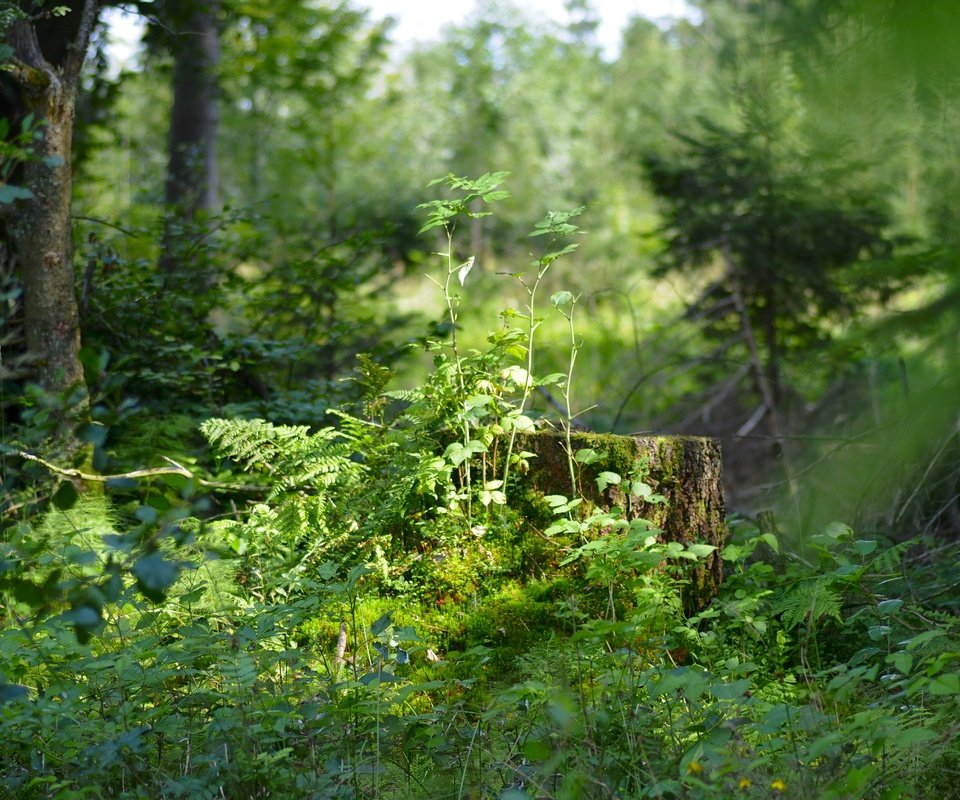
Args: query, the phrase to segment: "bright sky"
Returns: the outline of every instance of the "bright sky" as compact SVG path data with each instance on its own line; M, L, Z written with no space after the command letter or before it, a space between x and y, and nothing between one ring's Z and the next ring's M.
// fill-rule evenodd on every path
M394 40L400 43L436 39L445 25L464 21L485 0L357 0L356 5L369 7L376 18L391 16L398 20L393 32ZM685 0L594 0L591 4L602 21L597 36L605 52L616 52L620 41L620 34L631 16L642 15L654 20L695 16L694 12ZM519 0L518 5L533 16L540 15L563 24L568 19L563 0Z
M392 35L394 41L401 45L438 38L444 26L464 21L483 0L354 0L354 6L370 8L374 19L392 16L397 22ZM669 18L696 17L696 13L685 0L594 0L591 4L601 19L598 38L603 50L610 54L616 53L620 40L620 34L630 17L640 14L655 21ZM108 49L111 59L118 63L126 62L133 54L134 43L139 40L142 22L139 18L109 6L104 13L109 22L112 43ZM517 0L518 5L532 15L541 15L563 25L568 19L563 0Z

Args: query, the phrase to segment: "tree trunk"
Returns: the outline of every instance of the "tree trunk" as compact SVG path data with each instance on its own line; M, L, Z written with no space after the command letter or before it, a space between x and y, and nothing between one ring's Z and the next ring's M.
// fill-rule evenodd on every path
M217 71L220 59L220 44L217 23L218 0L207 0L194 3L194 11L184 18L184 26L174 41L173 102L168 140L169 158L166 185L166 202L177 209L184 219L193 220L199 212L214 212L217 206L218 184L216 145L219 120Z
M662 531L661 541L686 544L701 543L712 545L717 549L704 560L697 562L688 572L689 585L684 588L684 606L690 613L704 608L716 594L723 578L720 554L726 542L727 532L721 476L721 456L718 440L702 437L660 436L624 436L578 433L572 436L572 451L590 448L600 454L599 460L589 465L578 465L578 493L586 500L604 508L616 505L624 509L628 519L646 518ZM534 489L544 494L561 494L569 497L572 489L564 436L552 433L518 435L515 452L527 451L537 454L530 461L529 479ZM626 479L638 465L645 463L644 481L666 500L665 504L646 503L626 495L617 485L598 492L596 477L601 471L613 472Z
M59 392L72 387L78 391L60 426L59 437L68 440L75 425L87 418L89 405L79 355L80 341L79 318L74 282L71 210L72 185L71 146L79 74L99 7L95 0L88 0L82 4L75 3L62 26L68 35L60 48L55 29L44 36L43 47L31 20L17 21L7 32L7 44L14 50L9 70L19 90L25 113L32 114L43 132L24 167L24 185L33 195L15 205L9 227L23 280L27 348L36 359L36 380L48 391Z
M80 344L79 319L74 282L71 213L72 180L70 164L74 97L65 90L47 109L42 140L35 145L36 155L44 161L31 161L25 167L25 185L33 192L33 198L25 203L14 217L11 229L23 277L25 310L25 330L28 349L37 359L37 379L46 390L57 391L83 382L83 374L78 356Z

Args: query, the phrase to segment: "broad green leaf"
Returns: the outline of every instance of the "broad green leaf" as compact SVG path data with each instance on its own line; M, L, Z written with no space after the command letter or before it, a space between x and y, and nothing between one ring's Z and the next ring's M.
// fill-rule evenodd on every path
M911 671L913 663L913 658L912 654L901 651L890 655L887 660L890 661L897 670L904 675L909 675Z
M597 475L596 480L598 491L604 491L609 485L618 485L621 481L621 476L616 473L605 471Z
M877 604L877 610L881 617L886 617L894 614L903 606L903 601L899 599L891 599L882 601Z
M552 294L550 301L553 306L561 310L573 304L574 300L574 297L572 293L568 291L560 291Z
M34 196L31 190L24 187L12 186L8 184L0 184L0 205L6 204L10 204L18 200L29 200Z
M68 510L74 506L78 498L78 493L75 486L69 481L64 481L59 486L51 499L54 506L63 511Z
M139 559L132 569L132 573L136 579L138 589L149 599L155 602L159 602L163 600L167 590L176 580L178 571L174 563L165 559L159 553L154 552Z
M947 696L960 694L960 674L956 673L944 673L931 680L928 687L930 693L936 696Z
M591 448L584 448L577 451L574 457L577 462L586 465L594 463L600 459L601 455Z
M869 638L872 640L877 641L887 636L892 630L890 626L884 625L869 626L868 632Z
M850 537L853 535L852 529L844 523L836 521L834 521L825 526L823 533L831 539L838 540Z
M107 438L108 430L103 424L96 422L91 422L80 427L78 431L78 438L97 447L102 447Z
M392 611L389 611L373 622L370 629L373 636L377 636L387 629L390 625L392 620Z
M367 686L379 684L392 683L400 682L401 679L391 673L382 671L378 672L371 672L361 676L360 683Z
M16 684L0 683L0 704L28 697L29 691L27 687L22 685Z

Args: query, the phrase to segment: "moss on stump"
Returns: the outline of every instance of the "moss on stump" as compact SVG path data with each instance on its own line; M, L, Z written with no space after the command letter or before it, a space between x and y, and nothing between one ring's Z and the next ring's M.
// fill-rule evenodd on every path
M690 613L704 608L716 594L722 579L721 552L726 541L727 531L721 476L721 457L719 441L704 437L664 436L628 436L577 432L571 439L573 452L591 448L601 456L593 464L577 464L578 495L604 509L615 505L624 509L629 519L645 518L662 530L662 541L674 541L684 544L705 543L715 546L715 552L689 570L690 587L684 593L684 605ZM550 432L518 435L514 450L532 452L537 456L531 459L528 479L535 490L544 494L571 495L571 481L564 435ZM644 464L644 480L666 503L646 503L628 495L615 484L600 492L595 479L602 471L613 472L625 478L633 473L638 464Z

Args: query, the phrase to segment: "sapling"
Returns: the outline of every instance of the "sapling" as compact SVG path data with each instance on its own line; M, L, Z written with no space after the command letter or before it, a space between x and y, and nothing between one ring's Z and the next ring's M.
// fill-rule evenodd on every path
M525 281L522 273L512 274L524 288L528 297L525 318L527 322L526 365L526 373L519 405L513 415L503 475L503 492L508 492L508 481L517 432L531 394L535 387L534 370L535 334L543 320L536 317L536 303L539 286L553 263L561 257L578 249L578 243L570 243L555 251L550 249L558 239L583 232L569 221L584 211L582 206L572 211L564 212L549 212L543 220L535 225L530 237L547 236L551 237L543 255L531 264L535 271L535 278L530 282Z

